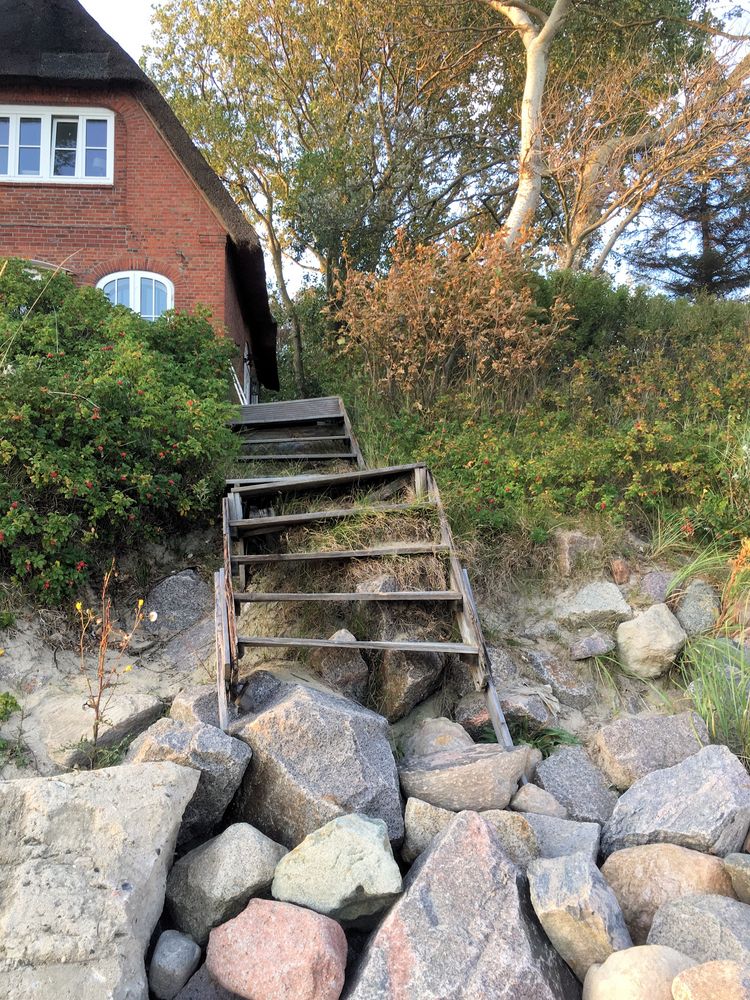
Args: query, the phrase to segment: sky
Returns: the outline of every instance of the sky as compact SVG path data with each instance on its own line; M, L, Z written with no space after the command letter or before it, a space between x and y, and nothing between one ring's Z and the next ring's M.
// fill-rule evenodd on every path
M143 47L149 43L151 31L150 26L152 7L159 4L153 0L127 0L127 3L122 3L118 0L81 0L82 5L119 44L136 60L140 58Z

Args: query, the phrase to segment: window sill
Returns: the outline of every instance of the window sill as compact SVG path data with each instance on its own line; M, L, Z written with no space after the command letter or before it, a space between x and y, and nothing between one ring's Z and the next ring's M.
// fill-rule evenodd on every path
M93 178L89 179L79 178L52 178L0 176L0 185L42 186L59 187L82 187L86 188L99 187L114 187L114 181L106 178Z

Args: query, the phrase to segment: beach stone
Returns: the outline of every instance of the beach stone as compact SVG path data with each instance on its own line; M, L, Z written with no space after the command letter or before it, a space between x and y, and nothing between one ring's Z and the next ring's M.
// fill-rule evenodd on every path
M602 850L607 855L626 847L666 842L720 856L740 851L750 826L750 777L741 763L725 746L710 745L673 767L653 772L638 780L620 797L610 818L603 828Z
M569 652L571 659L578 661L593 657L605 655L611 652L615 649L616 643L612 637L600 632L596 632L578 639L571 646Z
M353 922L372 916L388 906L401 893L402 883L400 871L394 859L385 822L363 816L348 815L337 818L306 837L304 841L279 861L274 876L271 892L275 899L298 904L343 922Z
M675 611L675 616L689 638L712 630L721 615L721 599L714 587L702 580L696 579L689 584L680 598Z
M554 532L557 568L561 576L569 577L575 569L582 561L595 555L602 550L602 539L598 536L587 535L579 530L571 530L559 529Z
M528 783L521 786L512 798L509 806L511 810L523 813L533 813L557 817L563 819L568 819L568 810L558 802L552 794L533 784Z
M274 842L248 824L232 824L218 836L185 855L176 862L168 877L166 895L168 913L175 925L203 947L207 942L211 929L238 915L253 896L267 894L271 887L276 867L286 853L286 848Z
M526 668L543 684L549 686L559 702L566 706L581 709L589 705L595 695L595 689L586 667L580 667L571 662L566 662L547 652L536 650L525 650L519 653L519 658ZM547 710L547 720L544 725L548 724L550 714Z
M670 572L656 570L645 573L640 582L639 588L643 595L649 598L654 603L665 603L667 599L669 591L669 586L674 574Z
M629 672L643 679L655 678L666 672L674 663L677 655L684 647L687 637L679 622L665 604L655 604L632 620L624 622L618 626L616 637L618 656L624 668Z
M366 698L369 679L369 668L361 653L355 649L347 649L337 650L329 648L321 648L311 652L307 662L309 668L327 684L339 690L343 695L362 703ZM332 642L349 642L356 641L356 637L346 629L340 629L330 636Z
M557 951L582 982L591 965L604 962L612 952L631 947L632 942L616 897L596 866L587 855L581 853L553 859L540 859L530 862L528 874L531 902L545 932Z
M32 998L127 998L146 1000L148 990L144 958L152 933L163 910L165 884L183 814L198 784L199 773L165 761L54 776L0 782L0 829L2 961L0 965L0 995L6 1000L28 1000Z
M732 961L716 961L694 966L677 975L672 984L672 1000L750 1000L750 969Z
M177 995L175 1000L238 1000L237 995L224 989L212 980L204 963Z
M415 797L439 807L456 811L467 809L479 811L490 809L504 809L517 789L519 781L541 756L537 751L529 747L520 747L509 751L497 745L475 745L416 758L408 757L400 763L399 771L403 792L406 797Z
M561 747L538 765L534 781L540 787L551 794L566 808L571 819L583 822L604 823L611 815L617 801L617 794L609 788L606 778L581 747Z
M693 966L693 960L670 947L647 945L614 952L603 964L591 966L584 983L583 1000L672 1000L672 984L676 975Z
M455 815L452 811L435 806L414 797L407 798L404 818L405 826L405 833L404 842L400 851L402 859L407 863L411 863L429 847L435 837L448 825Z
M540 856L544 858L554 858L576 853L585 853L594 863L598 859L601 827L598 823L578 822L540 814L526 813L524 817L536 835Z
M245 775L233 805L234 819L251 823L274 840L293 848L308 835L339 815L354 812L385 820L392 842L400 842L403 836L403 818L396 766L388 739L388 724L384 718L344 698L299 684L283 691L277 699L235 731L237 736L253 748L253 763Z
M750 856L746 853L731 853L724 858L724 867L731 881L735 894L743 903L750 904Z
M592 755L610 783L619 790L624 790L649 773L676 765L710 743L709 735L704 723L696 713L685 712L675 715L642 714L617 718L599 729L592 744Z
M450 751L475 746L474 742L464 728L458 723L443 717L422 720L403 742L403 754L405 758L419 758L428 756L435 753Z
M722 895L692 895L673 900L660 907L654 917L648 939L649 944L660 944L675 948L700 963L722 960L736 961L746 967L750 967L750 906Z
M560 601L556 611L556 617L559 622L569 627L589 626L594 627L603 627L625 621L632 617L632 610L617 586L611 581L597 581L584 586L574 595Z
M149 969L149 987L159 1000L173 1000L182 988L189 980L200 964L201 958L201 950L191 938L177 931L167 930L160 935L154 950Z
M126 757L126 763L131 764L149 761L171 761L199 772L200 779L194 796L185 812L178 842L181 846L198 837L209 835L224 814L238 788L252 756L251 751L247 745L229 736L216 727L199 724L191 726L173 719L163 718L155 723L132 744Z
M374 703L380 713L392 723L405 716L418 704L435 691L440 682L445 665L445 658L443 654L433 652L421 653L390 649L383 652L380 662L373 675L374 693ZM409 639L406 635L398 633L394 636L395 641Z
M489 713L485 695L480 692L474 692L466 695L460 699L454 710L455 721L464 728L473 740L480 739L492 724Z
M619 850L611 854L601 868L601 873L610 885L618 900L634 943L645 944L656 912L663 905L671 900L694 894L717 894L734 897L732 883L721 859L709 855L672 844L651 844Z
M341 927L328 917L288 903L269 900L253 899L237 917L212 930L207 950L206 965L210 976L221 986L248 1000L338 1000L343 989L347 954L346 937Z
M495 831L479 814L468 812L458 814L415 864L406 879L404 891L369 940L347 992L347 1000L382 1000L387 997L464 1000L504 996L521 1000L579 1000L580 990L573 976L542 933L529 902L525 882L516 866L506 857Z
M143 623L143 629L148 633L161 636L172 635L194 625L212 611L214 598L213 589L191 568L169 576L153 588L146 597L144 611L147 616ZM147 617L152 612L157 612L157 618L153 622Z
M555 715L548 705L538 692L518 683L502 688L499 692L499 697L501 709L507 721L511 724L515 724L526 727L529 732L533 732L551 725L554 721ZM547 684L546 690L552 696L552 687ZM555 699L555 704L559 709L559 704Z

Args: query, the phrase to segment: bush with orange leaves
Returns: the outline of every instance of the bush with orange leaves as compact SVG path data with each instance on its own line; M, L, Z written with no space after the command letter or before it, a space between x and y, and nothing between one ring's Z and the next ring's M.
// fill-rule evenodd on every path
M514 410L533 392L553 341L568 327L569 307L557 298L547 310L535 305L529 263L519 252L506 249L500 232L481 236L472 250L456 240L412 247L401 232L392 251L392 265L385 276L351 271L338 281L339 306L336 315L340 332L339 345L362 365L362 376L394 406L408 405L427 410L453 387Z

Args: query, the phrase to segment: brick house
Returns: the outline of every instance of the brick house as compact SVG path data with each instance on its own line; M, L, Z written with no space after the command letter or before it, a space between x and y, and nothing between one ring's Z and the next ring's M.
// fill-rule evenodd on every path
M270 313L261 246L256 233L178 121L170 106L140 68L75 0L0 0L0 256L17 256L69 270L77 284L99 286L111 299L152 318L169 308L189 310L200 304L208 306L218 327L225 329L249 360L261 384L277 389L276 325Z

